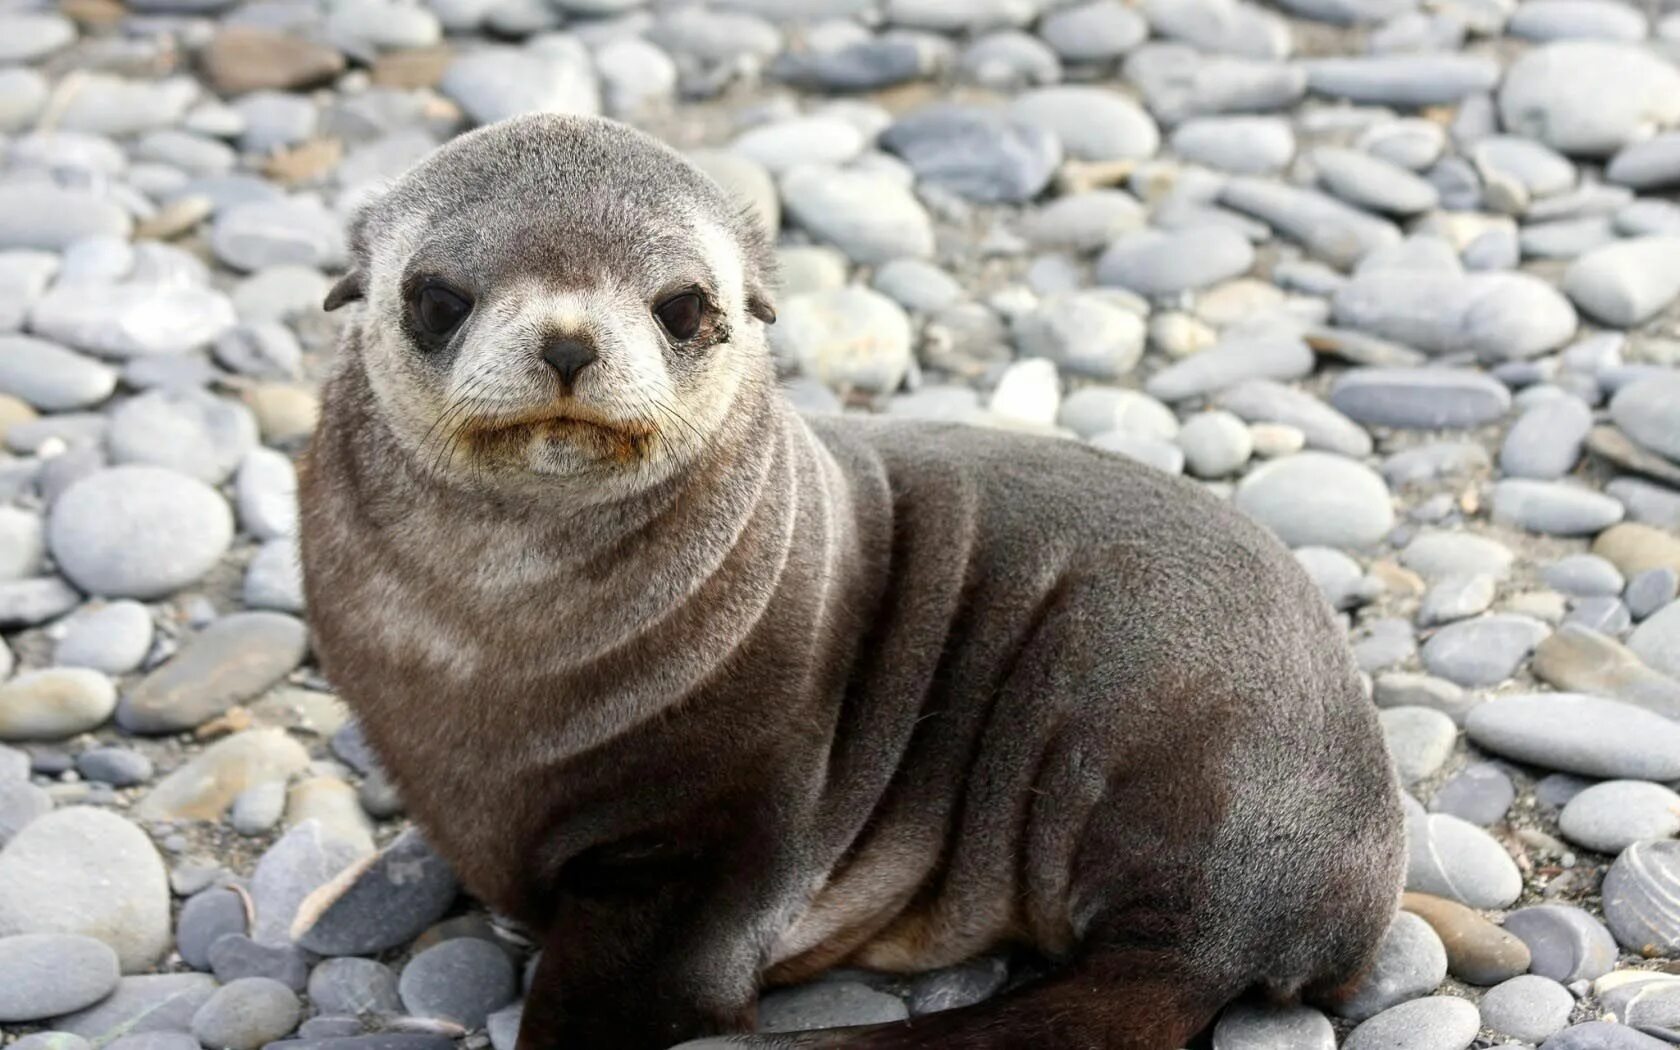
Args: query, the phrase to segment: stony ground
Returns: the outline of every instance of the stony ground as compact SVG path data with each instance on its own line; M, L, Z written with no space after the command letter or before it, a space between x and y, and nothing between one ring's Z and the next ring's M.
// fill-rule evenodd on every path
M310 428L336 325L317 306L344 256L341 221L385 179L461 129L529 109L600 111L638 121L686 150L780 230L784 284L773 342L795 399L813 411L877 411L1053 431L1198 478L1278 531L1342 612L1411 798L1409 895L1372 976L1340 1015L1234 1007L1212 1037L1219 1050L1450 1050L1514 1042L1564 1050L1636 1050L1680 1043L1680 782L1680 205L1680 5L1670 0L1279 0L719 0L712 7L620 0L65 0L58 10L0 1L0 349L0 838L0 1031L21 1050L424 1049L511 1047L526 942L457 892L309 658L294 546L293 456ZM1018 960L992 959L908 982L853 972L765 999L767 1030L897 1018L984 998L1023 972Z

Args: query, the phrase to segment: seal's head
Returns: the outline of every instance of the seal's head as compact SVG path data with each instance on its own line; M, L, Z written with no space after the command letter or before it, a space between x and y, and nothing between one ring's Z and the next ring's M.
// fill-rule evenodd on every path
M668 475L728 428L731 407L768 367L761 324L773 321L771 252L762 228L711 180L672 149L627 126L597 118L537 114L510 120L457 137L422 162L359 212L351 227L352 268L327 297L326 309L361 300L366 304L347 344L360 356L379 415L417 462L441 477L467 484L516 484L533 477L587 480L593 488L618 490Z

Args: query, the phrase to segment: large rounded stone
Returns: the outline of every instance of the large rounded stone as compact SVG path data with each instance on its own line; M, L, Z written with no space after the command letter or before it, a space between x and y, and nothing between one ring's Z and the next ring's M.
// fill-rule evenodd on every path
M102 940L115 951L125 973L148 970L169 945L171 937L169 885L164 866L149 838L133 824L106 810L72 806L38 818L23 828L0 852L0 935L35 933L81 934Z
M1538 140L1564 153L1595 157L1610 155L1634 140L1680 122L1680 73L1657 52L1641 46L1597 41L1566 41L1533 48L1510 65L1497 98L1503 125L1511 133Z
M47 933L0 937L0 1022L29 1022L82 1010L106 997L116 986L120 977L119 961L111 947L100 940L83 935Z
M1236 489L1235 505L1271 528L1290 546L1366 547L1379 541L1393 525L1394 519L1388 488L1377 474L1354 460L1322 452L1303 452L1266 463L1246 476Z
M102 596L153 599L166 596L199 580L214 566L233 540L233 517L225 499L204 483L169 470L148 466L120 466L99 471L70 486L53 505L48 527L49 547L62 572L85 591Z
M1667 781L1680 778L1680 724L1631 704L1580 694L1554 693L1521 695L1496 699L1474 707L1466 718L1465 731L1472 742L1493 753L1550 769L1592 777Z
M1623 948L1636 954L1670 956L1680 953L1680 841L1666 839L1639 842L1624 850L1605 877L1603 887L1605 922Z

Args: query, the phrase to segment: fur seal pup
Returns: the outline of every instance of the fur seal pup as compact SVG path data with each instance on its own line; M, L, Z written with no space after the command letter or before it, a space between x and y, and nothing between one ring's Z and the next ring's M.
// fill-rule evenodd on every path
M1176 1049L1240 993L1328 995L1362 972L1396 908L1403 860L1397 785L1374 717L1331 611L1273 536L1188 482L1073 442L948 425L856 418L801 419L778 394L763 327L773 319L771 246L745 213L681 156L643 134L606 120L533 115L461 135L422 162L352 221L353 266L326 304L363 303L347 327L301 484L303 558L316 650L423 828L475 895L535 929L543 946L519 1036L522 1049L651 1050L701 1035L751 1032L758 989L843 963L900 972L943 967L992 949L1026 945L1055 964L1051 975L981 1004L897 1025L745 1040L783 1046Z

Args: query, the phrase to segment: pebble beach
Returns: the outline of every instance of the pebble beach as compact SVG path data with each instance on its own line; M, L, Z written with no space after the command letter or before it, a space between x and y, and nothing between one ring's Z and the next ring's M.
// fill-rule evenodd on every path
M1407 795L1408 891L1373 970L1336 1010L1234 1003L1211 1031L1214 1050L1664 1050L1680 1036L1680 0L59 0L0 0L0 1047L24 1050L513 1050L532 947L524 932L471 899L426 841L312 656L296 546L296 473L344 318L320 307L346 260L345 221L391 179L456 133L532 110L600 114L635 123L685 152L775 232L782 278L770 343L789 398L807 413L879 413L1057 434L1194 479L1277 533L1341 616ZM915 977L844 970L764 995L758 1024L767 1033L890 1021L979 1002L1033 976L1038 962L1005 953Z

